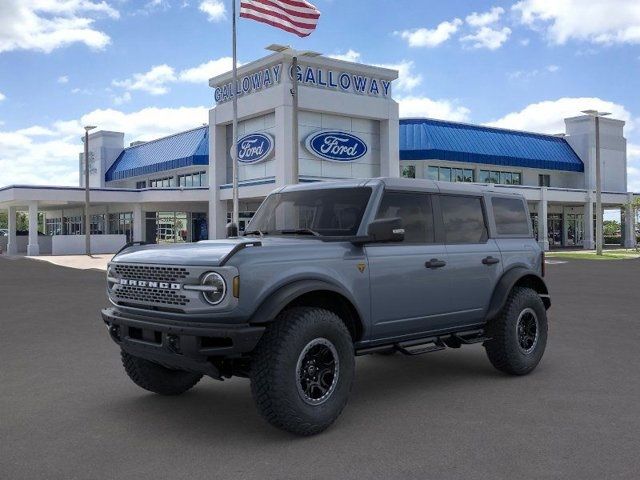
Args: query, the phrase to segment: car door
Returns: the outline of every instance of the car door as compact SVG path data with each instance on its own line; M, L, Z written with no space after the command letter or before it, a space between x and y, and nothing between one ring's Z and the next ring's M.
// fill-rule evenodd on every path
M451 288L449 296L453 307L448 326L452 328L482 322L496 284L502 273L501 254L495 239L489 238L484 200L482 195L467 195L443 194L438 197L448 259L448 271Z
M373 340L413 334L438 328L447 305L448 286L446 273L448 266L446 250L442 243L436 243L437 237L434 228L434 218L431 194L417 192L385 191L376 218L387 218L400 217L405 231L404 242L371 244L365 246L370 272L371 305L373 330Z

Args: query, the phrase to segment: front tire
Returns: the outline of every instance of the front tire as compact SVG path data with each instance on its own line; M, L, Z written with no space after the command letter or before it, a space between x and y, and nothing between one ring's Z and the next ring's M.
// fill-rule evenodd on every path
M295 307L284 311L268 326L254 353L251 369L251 390L259 412L272 425L295 434L307 436L319 433L331 425L337 418L345 407L352 384L355 366L353 342L348 330L339 317L330 311L319 308L305 307Z
M176 395L181 394L187 391L197 384L202 377L201 374L194 373L181 370L175 370L167 368L155 363L132 355L121 350L122 362L126 372L132 381L140 387L151 392L163 395Z
M491 339L485 342L484 346L488 357L493 366L500 371L514 375L526 375L536 368L542 357L546 347L548 330L546 312L544 305L537 292L530 288L514 287L500 315L488 323L487 330Z

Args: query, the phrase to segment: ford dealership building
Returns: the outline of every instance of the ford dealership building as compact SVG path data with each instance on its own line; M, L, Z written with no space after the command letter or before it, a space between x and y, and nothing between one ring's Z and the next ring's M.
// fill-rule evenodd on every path
M323 57L300 57L298 137L293 139L292 71L290 58L278 52L238 68L237 86L239 126L239 189L241 230L270 190L294 182L294 162L298 162L299 182L382 176L398 176L490 184L498 189L523 193L529 204L534 231L542 248L565 247L594 248L595 122L589 115L566 118L564 134L548 135L421 118L399 119L398 104L392 99L392 87L397 71ZM209 125L151 141L124 146L124 132L98 131L89 136L92 244L94 253L114 252L127 241L184 242L223 237L231 211L232 82L231 72L209 80L216 104L209 112ZM83 188L83 160L80 164L80 187L14 186L0 188L0 208L9 210L9 235L0 238L0 248L12 254L84 253ZM634 195L627 191L626 148L622 120L600 118L603 206L622 210L624 246L632 246L635 228L629 207ZM29 235L16 235L16 211L28 211ZM294 155L294 139L298 146L298 159Z

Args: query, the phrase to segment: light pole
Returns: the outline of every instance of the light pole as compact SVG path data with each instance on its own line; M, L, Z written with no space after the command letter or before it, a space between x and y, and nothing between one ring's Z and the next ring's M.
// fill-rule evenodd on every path
M84 144L85 184L85 247L86 255L91 255L90 242L90 215L89 211L90 205L90 191L89 184L90 168L88 142L89 144L89 131L98 127L95 126L85 126Z
M289 46L273 44L265 48L268 50L284 54L292 58L292 87L290 92L292 96L292 133L293 143L292 147L293 167L292 177L293 183L299 183L299 155L298 112L298 79L297 75L298 61L298 57L316 57L321 55L320 53L311 51L298 51Z
M603 229L602 206L601 164L600 157L600 145L599 118L609 115L611 114L607 112L600 112L596 110L586 110L584 111L580 112L595 118L595 139L596 161L596 243L596 255L602 256L603 244Z

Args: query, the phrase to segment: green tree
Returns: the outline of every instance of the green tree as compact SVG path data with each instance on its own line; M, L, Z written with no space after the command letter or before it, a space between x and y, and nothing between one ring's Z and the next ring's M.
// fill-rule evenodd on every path
M603 230L605 236L615 236L620 234L621 230L621 226L619 222L615 220L605 220L603 223Z

